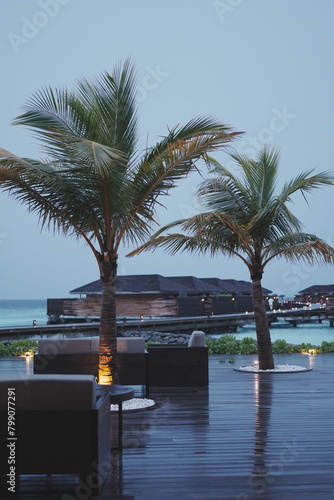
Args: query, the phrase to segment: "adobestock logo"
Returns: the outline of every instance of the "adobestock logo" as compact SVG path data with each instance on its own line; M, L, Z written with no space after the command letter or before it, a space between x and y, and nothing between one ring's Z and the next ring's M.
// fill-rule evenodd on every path
M261 128L255 136L247 136L236 145L235 150L241 155L252 158L256 157L259 151L263 146L268 145L273 142L277 135L285 130L289 125L289 124L298 116L287 111L287 107L285 105L281 110L276 108L272 109L272 116L269 121L268 126ZM227 159L226 166L232 170L235 164L234 160L230 159Z
M287 270L282 274L282 282L287 288L287 284L291 294L299 292L303 285L303 282L306 282L311 276L317 272L319 266L313 266L310 264L303 262L298 265L293 266Z
M221 21L224 21L225 19L226 14L228 14L234 11L235 7L239 6L245 0L214 0L212 4L214 9L216 12L218 16Z
M39 0L38 4L40 8L30 18L26 17L21 17L22 25L19 33L10 32L6 35L11 45L14 52L18 53L22 45L24 46L39 33L40 29L44 28L48 24L49 20L57 15L61 6L68 4L71 0Z
M312 263L301 261L294 265L289 266L281 275L282 282L284 286L281 288L287 289L287 284L289 290L294 294L300 291L305 286L305 282L309 280L312 276L318 274L320 269L323 269L330 265L322 264ZM324 241L334 249L334 240L332 234L328 234Z
M149 92L153 91L153 90L157 89L164 79L169 76L168 72L161 71L160 66L156 64L156 68L152 68L149 66L145 67L147 73L143 78L141 84L137 87L136 102L139 103L145 100Z
M260 129L256 136L249 136L246 141L240 144L239 152L248 156L252 156L256 155L258 151L263 145L272 143L277 134L285 130L292 120L296 119L296 115L288 112L285 105L282 110L275 108L272 110L273 116L271 117L267 126Z
M308 448L300 446L295 437L291 442L285 441L283 442L281 451L276 460L270 461L267 466L257 466L254 471L248 479L248 485L254 489L255 495L250 496L248 493L244 492L239 493L235 498L235 500L251 500L257 498L264 498L262 495L267 491L268 485L274 483L277 477L287 474L287 470L295 463L300 456L304 454L307 449Z

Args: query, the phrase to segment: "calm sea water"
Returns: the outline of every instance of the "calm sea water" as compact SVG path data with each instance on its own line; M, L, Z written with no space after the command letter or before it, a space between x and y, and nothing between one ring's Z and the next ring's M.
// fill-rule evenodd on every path
M0 300L0 327L15 326L31 326L35 320L39 326L47 324L48 317L46 313L47 311L47 301L43 299L41 300ZM273 324L270 330L271 334L271 338L273 342L278 339L285 339L288 343L297 344L304 342L310 343L314 345L320 345L323 340L330 342L334 340L334 328L329 328L329 322L325 320L322 324L314 323L299 324L296 328L292 327L287 323L282 321ZM238 329L238 333L234 334L240 340L245 337L256 338L255 327L252 323Z
M329 321L326 320L321 323L301 323L295 328L290 326L290 324L283 321L273 324L270 329L270 333L272 341L273 342L278 339L283 339L292 344L309 343L313 345L320 345L322 341L330 342L334 341L334 328L329 326ZM239 329L235 335L237 339L241 339L245 337L249 337L256 338L255 327L251 323Z
M48 319L47 312L47 301L43 299L41 300L0 300L0 327L15 326L32 326L34 320L41 325L45 325Z

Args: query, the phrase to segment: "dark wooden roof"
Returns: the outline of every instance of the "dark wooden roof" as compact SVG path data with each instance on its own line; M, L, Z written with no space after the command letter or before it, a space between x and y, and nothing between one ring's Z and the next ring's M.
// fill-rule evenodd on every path
M150 275L121 275L117 277L117 293L189 293L193 293L198 294L203 293L247 293L251 294L252 289L252 285L248 282L229 279L225 280L217 278L198 278L191 276L183 276L165 277L158 274ZM102 294L102 280L96 280L73 290L69 293L76 294ZM270 293L270 290L263 288L263 293Z
M298 292L298 293L302 293L307 294L307 293L312 294L318 294L323 293L327 294L334 293L334 284L330 284L328 285L313 285Z
M252 283L240 280L227 279L211 278L204 278L201 280L218 287L221 293L252 293ZM262 287L263 293L270 293L271 291Z

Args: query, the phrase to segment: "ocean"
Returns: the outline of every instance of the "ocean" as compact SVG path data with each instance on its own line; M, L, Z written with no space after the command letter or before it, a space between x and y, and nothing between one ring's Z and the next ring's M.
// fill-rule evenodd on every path
M47 311L47 299L37 300L0 300L0 327L17 326L32 326L34 321L36 321L37 325L46 325L48 320Z
M334 340L334 327L329 327L329 321L323 321L323 323L299 323L297 327L293 327L288 323L287 323L282 320L271 325L270 332L272 342L278 339L282 339L291 344L311 343L311 344L319 347L322 341L333 342ZM240 340L245 337L256 338L255 328L253 324L248 324L243 327L238 329L238 333L234 334L239 341Z
M48 320L47 311L47 299L36 300L0 300L0 327L32 326L34 321L39 325L46 325ZM322 324L316 323L301 323L295 328L282 320L277 323L272 324L270 331L272 341L279 339L283 339L292 344L309 343L313 345L320 345L323 340L330 342L334 340L334 328L329 327L329 322L325 320ZM234 334L240 340L245 337L249 337L256 338L255 328L254 324L248 324L243 327L238 329L238 332Z

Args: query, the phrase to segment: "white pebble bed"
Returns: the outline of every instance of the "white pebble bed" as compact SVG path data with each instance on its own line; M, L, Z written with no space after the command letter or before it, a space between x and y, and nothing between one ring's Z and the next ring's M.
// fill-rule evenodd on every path
M275 369L265 370L260 370L258 365L256 365L242 366L237 369L240 371L255 372L292 372L307 371L310 369L302 366L283 364L285 365L275 365Z
M135 410L147 408L151 407L155 405L155 401L151 399L141 398L133 398L129 400L124 402L123 403L122 407L123 411L130 410ZM118 411L118 404L113 404L109 407L111 411Z

